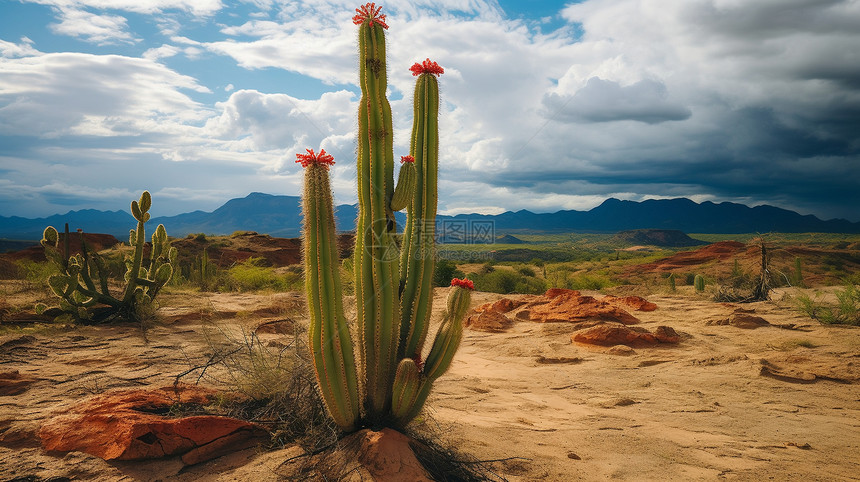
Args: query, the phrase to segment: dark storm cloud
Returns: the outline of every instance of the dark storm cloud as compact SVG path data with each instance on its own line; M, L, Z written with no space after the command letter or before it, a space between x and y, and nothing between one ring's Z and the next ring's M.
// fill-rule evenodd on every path
M605 122L629 120L652 124L669 121L679 121L689 118L692 113L689 109L668 99L668 93L665 85L657 81L645 79L628 86L622 86L617 82L604 80L597 77L591 77L583 87L571 96L562 97L554 93L547 95L542 102L555 119L571 122Z

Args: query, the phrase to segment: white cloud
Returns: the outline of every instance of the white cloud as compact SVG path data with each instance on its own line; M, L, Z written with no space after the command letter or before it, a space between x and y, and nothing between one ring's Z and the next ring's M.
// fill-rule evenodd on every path
M388 20L388 68L397 154L408 148L413 78L407 67L428 57L442 64L441 163L442 209L457 213L469 207L482 210L589 208L608 196L630 199L687 196L695 199L775 201L794 206L814 206L823 186L853 202L860 190L849 174L860 168L856 133L860 123L860 3L854 0L588 0L570 5L561 12L568 25L546 34L529 21L504 19L497 2L474 0L393 0L384 4ZM352 0L254 1L258 14L219 20L219 34L196 38L168 13L211 15L223 8L221 2L100 0L45 2L67 10L105 10L153 14L171 45L153 46L139 58L79 54L38 54L29 42L0 42L0 128L14 134L124 136L138 138L116 151L128 156L153 155L179 167L210 161L251 173L241 186L268 185L298 190L300 172L293 163L295 153L309 147L334 151L339 163L332 172L337 196L343 201L354 197L354 169L348 161L353 155L357 98L342 86L355 90L357 64ZM232 78L209 85L216 93L210 107L191 101L187 91L208 92L201 82L164 67L159 60L179 55L206 61L205 52L226 56L258 76L275 67L335 85L330 92L307 100L284 84L282 93L263 94Z
M212 15L223 7L221 0L24 0L33 3L80 10L85 8L106 10L110 9L145 14L158 14L170 10L186 11L195 15L206 16Z
M99 15L75 8L57 7L56 11L60 23L50 25L51 29L58 34L76 37L88 42L102 45L120 43L132 43L136 41L127 30L127 19L121 16L105 14Z
M159 47L147 49L143 54L143 58L153 61L157 61L163 58L169 58L174 56L181 52L181 49L172 45L164 44Z
M54 137L67 134L104 135L111 131L121 135L171 132L178 126L201 120L208 116L206 109L189 98L183 91L209 92L192 78L177 73L151 60L111 55L102 56L79 53L52 53L14 59L0 59L0 68L4 73L0 80L0 129L9 134Z
M40 52L32 46L33 41L26 37L21 37L21 43L18 44L0 39L0 57L9 58L26 57L38 55Z

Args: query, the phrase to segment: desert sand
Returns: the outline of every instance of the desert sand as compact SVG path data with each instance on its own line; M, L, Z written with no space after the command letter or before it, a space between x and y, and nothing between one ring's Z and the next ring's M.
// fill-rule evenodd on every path
M621 480L859 480L860 461L860 328L822 325L802 315L782 299L786 290L776 290L771 301L742 305L770 324L753 329L724 324L739 306L717 303L684 290L674 294L652 294L645 297L659 307L651 312L632 311L646 330L668 325L680 335L680 343L622 349L573 343L570 336L582 328L576 324L516 321L504 332L467 331L451 370L438 381L422 420L441 434L444 442L480 459L505 459L491 464L498 478L512 481ZM144 333L135 325L60 328L31 335L10 334L0 337L0 372L18 371L23 380L33 380L19 394L0 396L0 480L217 480L289 480L291 473L281 462L301 452L296 446L270 451L252 447L204 463L186 466L178 456L146 461L107 461L81 452L47 453L41 447L38 428L55 414L93 396L119 389L170 386L178 375L207 356L206 335L216 326L228 331L252 330L261 323L281 321L302 298L301 294L164 293L158 323ZM475 292L472 307L500 299L502 295ZM439 288L433 306L438 323L447 289ZM287 340L293 335L272 333L259 335L266 341ZM182 379L193 384L194 375Z

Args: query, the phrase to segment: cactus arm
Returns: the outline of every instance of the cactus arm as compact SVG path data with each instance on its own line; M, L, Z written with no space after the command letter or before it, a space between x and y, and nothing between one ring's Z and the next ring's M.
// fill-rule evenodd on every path
M410 411L414 404L422 387L424 381L417 364L413 359L407 358L400 361L397 369L393 386L392 399L392 417L396 420L404 419Z
M309 337L314 366L322 397L334 421L344 430L353 430L359 415L358 380L353 350L343 308L332 197L328 171L328 165L335 161L322 150L316 155L310 149L307 154L298 154L298 161L305 167L304 192L302 204L304 220L303 241L306 289L310 316Z
M437 204L438 146L438 120L439 100L437 76L445 71L429 59L412 67L413 74L418 75L414 95L414 116L410 151L416 163L416 192L408 209L407 225L404 232L404 248L401 255L401 271L403 290L401 297L401 346L399 354L401 358L410 357L419 353L427 336L433 296L432 281L434 266L435 221Z
M132 201L131 206L132 214L138 222L135 232L135 240L134 253L131 266L128 275L128 282L122 299L123 303L130 305L133 301L135 289L136 289L143 258L143 250L145 239L145 232L144 223L149 220L150 216L148 212L151 202L151 196L148 191L144 191L141 196L139 201Z
M401 166L390 207L392 211L399 211L407 207L411 203L415 190L417 181L417 177L416 169L414 164L415 160L413 156L401 156Z
M385 58L384 16L380 16L374 4L367 4L353 20L359 26L359 72L361 92L358 125L358 167L359 219L357 223L355 281L358 310L359 349L364 370L365 406L370 424L379 423L390 407L391 385L396 369L400 322L396 256L397 248L393 236L395 228L393 214L390 204L394 189L393 174L393 131L390 106L385 96L387 81Z
M452 288L447 301L447 308L431 349L423 366L418 381L415 381L406 362L414 362L410 359L404 359L398 369L398 376L395 380L393 403L393 414L398 424L404 426L417 416L425 403L435 381L448 370L463 337L463 318L469 306L474 285L470 280L460 280L455 278L452 282ZM399 373L402 367L405 374ZM403 386L397 387L398 381Z

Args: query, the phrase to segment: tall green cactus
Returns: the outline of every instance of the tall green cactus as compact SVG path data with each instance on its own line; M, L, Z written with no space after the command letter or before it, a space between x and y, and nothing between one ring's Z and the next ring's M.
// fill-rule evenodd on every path
M432 304L433 238L436 211L438 151L438 87L436 79L444 70L429 59L410 68L417 75L415 117L410 156L403 157L396 187L394 182L393 127L390 107L386 97L385 16L373 2L358 8L352 21L359 26L359 75L361 91L358 118L357 176L359 209L356 231L354 271L357 312L357 339L353 347L342 304L329 173L333 160L323 149L318 155L311 150L297 156L305 171L303 240L306 283L310 316L310 345L322 397L335 422L346 432L361 427L403 427L419 413L434 381L447 370L462 337L462 321L474 287L469 280L453 280L448 307L425 364L421 356ZM408 219L401 250L395 239L396 226L394 212L407 207Z
M401 320L401 357L409 357L419 352L426 338L433 297L433 274L435 263L435 219L437 207L438 137L438 119L439 97L437 77L445 71L437 64L428 59L421 63L415 63L410 70L418 77L413 97L414 101L413 125L410 150L416 165L416 193L407 209L407 221L404 233L404 248L401 255L401 275L403 290L401 300L403 309Z
M81 253L69 257L69 233L67 224L61 252L59 232L50 225L44 231L41 243L45 250L46 257L58 267L60 273L49 278L49 284L53 292L61 298L60 309L77 321L103 322L113 319L137 319L141 312L151 307L157 293L171 279L178 254L176 248L169 246L166 231L163 225L159 225L151 237L150 264L143 267L145 236L144 225L150 218L151 195L145 190L138 201L131 201L131 211L137 222L137 228L130 231L129 244L134 247L133 255L126 259L127 271L125 275L126 286L121 296L115 297L110 291L108 285L108 272L101 257L87 246L84 235L80 229Z

